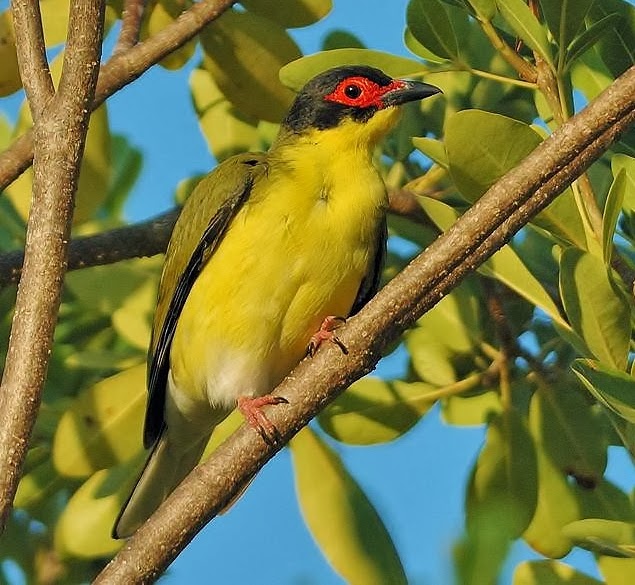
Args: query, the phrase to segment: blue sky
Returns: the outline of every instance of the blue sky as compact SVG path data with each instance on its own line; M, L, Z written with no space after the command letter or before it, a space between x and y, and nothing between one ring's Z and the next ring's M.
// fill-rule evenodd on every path
M462 531L463 492L467 477L482 441L483 429L448 427L441 423L436 408L405 436L390 445L359 448L333 445L374 503L392 535L413 585L452 583L451 550ZM283 451L260 473L247 492L231 510L208 525L173 564L161 583L172 584L215 582L228 585L254 583L262 585L332 585L344 583L327 565L303 524L294 493L289 453ZM144 152L144 169L126 213L131 221L144 219L172 207L174 188L181 179L212 169L214 164L192 113L187 78L195 59L183 70L171 73L157 66L108 101L112 131L123 134ZM291 32L306 54L317 50L325 33L334 28L345 28L360 37L370 48L408 55L402 43L406 0L335 0L333 13L318 25ZM635 483L631 464L619 451L611 452L610 474L629 489ZM503 583L510 582L511 569L521 559L534 557L521 543L514 548ZM571 560L592 571L588 554L578 551ZM399 361L381 366L380 373L391 374L400 369ZM6 107L13 115L17 101L13 98ZM3 9L7 2L0 0Z

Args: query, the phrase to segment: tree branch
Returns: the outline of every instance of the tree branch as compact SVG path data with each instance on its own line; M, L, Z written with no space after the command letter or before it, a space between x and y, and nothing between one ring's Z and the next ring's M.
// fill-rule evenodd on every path
M33 196L27 229L24 268L18 291L12 328L0 392L0 529L4 528L18 483L30 436L37 414L47 369L63 279L75 192L97 77L103 30L104 0L86 0L72 5L66 49L58 94L48 97L48 82L42 72L27 91L34 115L34 140L35 144ZM34 68L41 67L44 57L34 53L37 42L22 38L22 34L36 34L37 25L27 26L21 19L32 19L38 14L33 8L35 0L13 0L12 6L16 20L17 46L23 80Z
M123 7L121 21L121 30L115 47L112 55L116 55L129 49L138 43L145 5L145 0L125 0Z
M314 358L304 360L273 393L286 397L290 404L267 408L267 414L286 442L318 412L354 381L374 368L383 349L422 314L433 306L468 274L503 245L532 217L551 202L567 185L584 171L635 119L635 70L634 66L584 110L574 117L540 145L519 165L501 179L445 233L381 290L367 306L337 332L350 351L346 357L335 347L324 347ZM259 470L283 446L269 447L252 428L243 425L180 485L152 517L140 528L96 579L98 584L145 583L156 578L205 524L229 503Z
M81 237L71 240L69 245L67 271L88 267L111 264L120 261L140 257L148 257L164 252L167 246L174 224L179 213L179 209L173 209L165 213L142 223L126 226L95 235ZM20 277L24 257L24 253L20 249L0 255L0 289L16 283Z
M11 6L17 43L21 44L21 49L17 53L18 60L21 76L33 119L37 120L44 110L46 104L54 94L54 88L47 60L39 3L13 0Z
M195 4L172 23L152 37L141 43L136 44L128 50L117 53L101 68L93 102L90 107L93 111L111 95L129 83L141 76L144 72L199 33L205 26L218 17L237 0L207 0ZM4 189L31 165L33 157L33 130L28 130L0 155L0 192Z

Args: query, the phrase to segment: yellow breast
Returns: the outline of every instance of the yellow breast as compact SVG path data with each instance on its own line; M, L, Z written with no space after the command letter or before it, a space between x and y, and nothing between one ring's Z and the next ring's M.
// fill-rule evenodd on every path
M258 395L270 392L303 357L310 338L327 315L347 316L350 311L362 281L374 261L378 232L386 203L385 187L372 164L368 148L348 149L333 156L333 146L320 148L309 138L287 151L281 146L269 160L269 172L255 184L248 201L233 220L224 238L193 285L178 322L172 346L171 371L175 386L192 398L231 408L239 395Z

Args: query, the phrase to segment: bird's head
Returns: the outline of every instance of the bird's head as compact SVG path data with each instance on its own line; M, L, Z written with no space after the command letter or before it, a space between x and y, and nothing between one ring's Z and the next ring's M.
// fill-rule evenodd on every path
M355 140L365 142L372 146L395 126L398 118L399 106L409 102L423 99L441 92L437 87L418 81L393 79L378 69L366 66L355 65L337 67L324 72L311 79L298 94L282 124L283 133L296 135L308 133L313 134L335 129L348 135Z

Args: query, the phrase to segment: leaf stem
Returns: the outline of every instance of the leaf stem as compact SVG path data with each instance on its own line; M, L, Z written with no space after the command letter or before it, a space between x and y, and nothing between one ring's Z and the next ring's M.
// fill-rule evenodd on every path
M535 67L516 52L502 39L490 21L476 17L483 31L490 41L492 45L499 53L504 60L517 71L521 79L531 83L535 83L537 78L537 73Z

